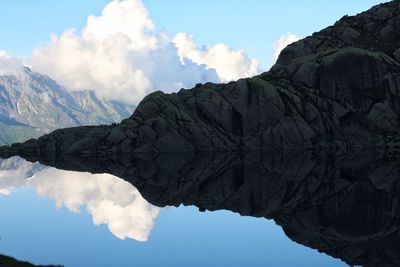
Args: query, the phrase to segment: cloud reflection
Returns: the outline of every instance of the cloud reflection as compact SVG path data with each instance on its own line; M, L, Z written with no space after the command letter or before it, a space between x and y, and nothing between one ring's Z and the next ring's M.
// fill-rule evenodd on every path
M54 168L46 167L37 163L30 163L18 157L14 157L0 162L0 194L6 195L11 194L13 189L26 185L33 187L40 196L47 197L54 199L58 208L65 207L72 212L79 213L85 206L95 225L106 224L111 232L117 237L121 239L129 238L141 241L147 241L159 212L159 208L152 205L142 198L138 190L129 183L109 174L94 174L60 170Z
M34 173L46 168L48 168L38 163L32 163L24 160L24 159L17 157L12 157L12 158L5 160L0 159L0 195L10 195L14 189L25 185L28 178L33 177Z

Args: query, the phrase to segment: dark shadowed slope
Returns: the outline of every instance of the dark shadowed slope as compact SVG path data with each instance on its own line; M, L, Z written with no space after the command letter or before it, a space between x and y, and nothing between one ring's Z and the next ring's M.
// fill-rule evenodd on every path
M132 116L118 125L95 127L81 127L56 131L35 141L15 146L7 153L38 153L59 152L91 154L125 152L230 151L244 150L349 148L354 147L397 147L400 143L399 126L400 102L400 0L396 0L375 7L356 16L343 18L334 25L289 46L283 51L276 64L270 71L255 77L224 84L208 83L189 90L182 90L177 93L167 94L156 92L147 96L139 105Z

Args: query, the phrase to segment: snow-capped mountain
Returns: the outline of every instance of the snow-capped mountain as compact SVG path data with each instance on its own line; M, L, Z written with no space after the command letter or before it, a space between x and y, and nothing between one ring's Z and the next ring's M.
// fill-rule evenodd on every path
M37 137L44 133L60 128L82 125L108 124L119 121L127 117L133 112L134 106L99 98L91 91L70 92L49 77L25 68L24 74L19 77L15 76L0 76L0 144L8 144L14 142L19 142L33 137Z

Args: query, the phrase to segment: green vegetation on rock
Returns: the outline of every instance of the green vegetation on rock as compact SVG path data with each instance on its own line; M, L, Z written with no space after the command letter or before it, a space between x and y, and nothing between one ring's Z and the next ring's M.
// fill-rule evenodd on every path
M39 130L39 129L27 126L6 125L6 124L0 122L0 145L4 145L13 143L18 142L22 142L28 139L32 138L36 138L42 135L44 133Z

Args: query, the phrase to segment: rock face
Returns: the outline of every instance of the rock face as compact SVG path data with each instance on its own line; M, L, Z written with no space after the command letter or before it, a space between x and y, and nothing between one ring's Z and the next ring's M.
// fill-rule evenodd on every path
M8 152L45 153L49 152L94 154L103 153L150 152L216 151L303 149L350 149L356 147L398 147L400 143L399 125L400 105L400 0L375 6L370 10L353 17L344 17L334 25L295 43L284 49L275 66L269 71L258 76L225 84L206 83L189 90L182 89L177 93L167 94L156 92L149 95L141 102L131 117L114 126L80 127L56 131L35 141L15 146Z
M400 266L400 206L400 160L386 151L363 151L347 154L324 152L284 151L272 153L177 153L147 154L114 154L109 157L78 157L74 155L25 156L30 161L38 160L43 164L69 170L113 174L133 184L147 201L156 206L196 205L200 210L229 210L243 215L271 219L281 226L288 237L297 242L338 258L353 266Z

